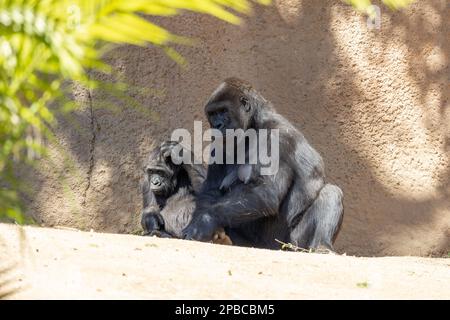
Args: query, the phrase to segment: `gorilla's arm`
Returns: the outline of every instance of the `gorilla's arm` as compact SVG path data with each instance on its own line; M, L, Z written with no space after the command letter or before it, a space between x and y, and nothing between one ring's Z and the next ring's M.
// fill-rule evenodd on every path
M191 239L203 241L209 241L216 230L220 227L236 227L242 224L256 220L263 217L273 216L278 214L278 209L282 200L288 191L292 180L292 171L288 166L280 167L276 175L270 176L261 176L257 182L247 184L241 183L232 188L229 192L216 199L213 203L214 195L209 192L214 192L214 189L207 191L200 196L200 201L205 201L205 197L211 200L209 205L201 206L197 206L193 219L183 232L186 239Z
M143 183L142 183L143 205L143 213L159 212L160 209L158 204L157 201L156 197L150 188L150 184L149 179L147 174L145 174Z
M164 221L160 213L160 207L158 203L155 195L150 189L150 182L146 173L144 179L142 186L143 200L143 210L141 216L141 224L144 230L147 234L155 230L162 230L164 225Z
M264 179L264 182L256 186L252 185L239 184L210 207L209 212L216 218L219 223L225 227L236 227L243 223L249 222L257 219L263 217L273 216L277 214L281 197L277 189L281 188L286 192L285 184L278 185L271 179Z
M188 163L182 163L181 166L186 172L188 176L193 189L195 193L199 193L201 189L202 185L205 180L207 175L206 171L207 171L203 164ZM195 157L192 151L185 148L176 141L164 141L161 146L161 153L168 161L172 161L170 157L171 157L173 149L177 147L181 147L184 152L189 152L191 161L193 162L195 161Z
M181 164L188 175L193 189L195 193L199 193L201 189L202 185L206 178L206 168L201 164Z
M213 204L216 203L217 199L221 198L223 195L219 188L224 175L224 166L216 164L212 164L208 166L206 177L197 196L196 203L197 209L201 208L208 207Z

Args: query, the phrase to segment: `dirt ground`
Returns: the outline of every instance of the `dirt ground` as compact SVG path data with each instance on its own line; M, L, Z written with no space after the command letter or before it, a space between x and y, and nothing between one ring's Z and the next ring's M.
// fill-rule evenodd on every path
M420 299L450 299L450 258L388 257L366 258L341 255L287 252L225 246L179 240L151 238L147 237L31 227L20 228L13 225L0 224L0 297L16 299L217 299Z

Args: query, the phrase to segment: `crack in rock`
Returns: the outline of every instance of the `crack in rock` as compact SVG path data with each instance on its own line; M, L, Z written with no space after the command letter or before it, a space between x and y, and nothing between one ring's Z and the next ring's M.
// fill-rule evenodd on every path
M84 191L83 198L83 205L87 204L86 203L86 200L87 194L91 186L91 183L92 175L95 163L95 155L96 133L96 121L93 106L92 98L91 89L88 89L88 99L90 114L90 123L91 135L89 155L90 155L88 173L87 171L88 176L87 185Z

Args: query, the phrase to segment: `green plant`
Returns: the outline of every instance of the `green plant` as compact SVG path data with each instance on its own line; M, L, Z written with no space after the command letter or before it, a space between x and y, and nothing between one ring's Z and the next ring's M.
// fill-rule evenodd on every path
M359 11L364 13L372 17L375 13L372 4L371 0L343 0L346 2L350 4L356 9ZM391 9L394 10L404 8L416 0L382 0L383 3Z

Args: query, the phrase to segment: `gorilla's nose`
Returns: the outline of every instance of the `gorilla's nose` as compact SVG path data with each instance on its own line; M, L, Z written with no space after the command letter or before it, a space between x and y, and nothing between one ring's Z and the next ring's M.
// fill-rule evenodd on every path
M161 179L158 177L153 177L151 180L151 182L152 184L157 186L161 185Z
M215 129L222 130L224 127L225 126L223 122L218 122L220 123L216 123L216 125L214 127Z

